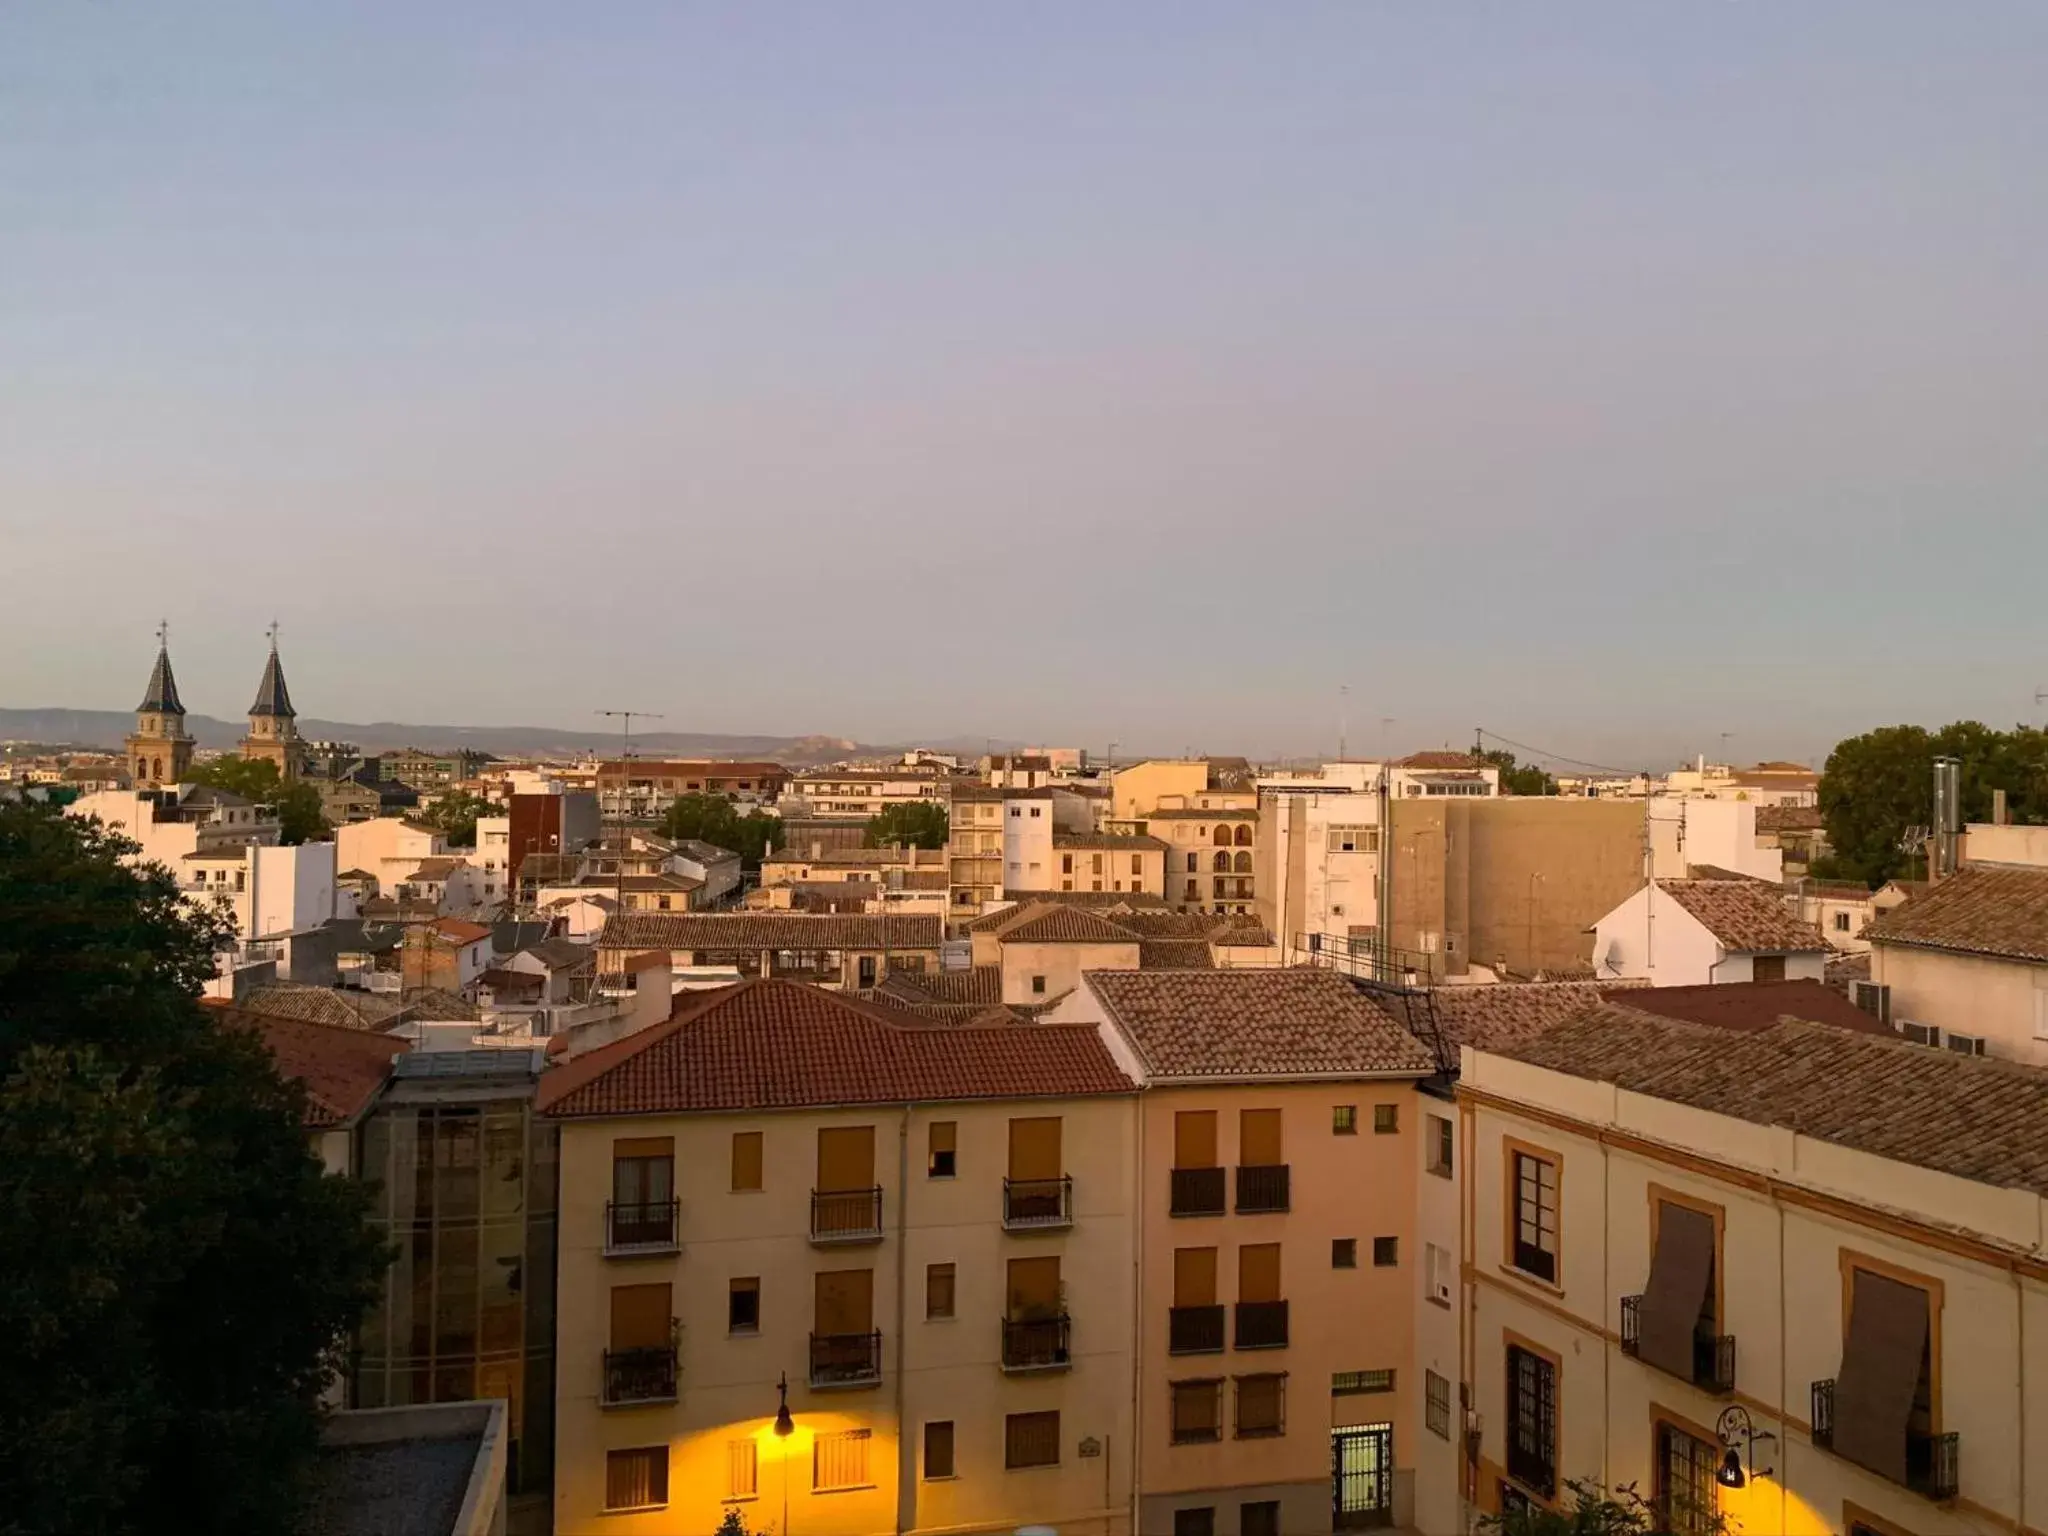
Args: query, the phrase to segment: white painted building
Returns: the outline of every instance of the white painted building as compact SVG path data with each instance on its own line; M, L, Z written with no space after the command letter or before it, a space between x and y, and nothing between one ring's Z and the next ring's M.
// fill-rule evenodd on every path
M486 906L495 906L510 899L509 863L510 841L510 816L478 817L473 863L480 877L478 899Z
M1640 889L1595 923L1594 967L1600 979L1645 979L1657 986L1691 986L1721 983L1799 979L1824 980L1829 949L1819 930L1797 919L1776 889L1756 880L1659 880Z

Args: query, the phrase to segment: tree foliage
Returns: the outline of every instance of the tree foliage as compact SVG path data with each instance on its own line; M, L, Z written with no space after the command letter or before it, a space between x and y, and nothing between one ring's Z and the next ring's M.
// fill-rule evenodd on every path
M433 800L425 809L424 820L442 832L452 847L475 847L478 817L493 814L494 808L489 800L468 791L453 789Z
M664 836L677 839L698 839L740 853L746 869L758 869L763 856L781 832L781 819L757 810L742 815L731 800L722 796L697 793L678 796L665 814L659 829Z
M230 1531L282 1536L294 1529L318 1428L317 1398L386 1261L358 1185L325 1173L306 1142L303 1090L280 1079L260 1040L197 1004L198 988L212 973L217 919L187 906L166 871L121 863L133 844L41 805L0 806L0 1079L0 1338L7 1340L0 1399L0 1534Z
M330 837L332 829L325 818L317 787L304 781L284 782L276 765L268 760L225 755L192 767L184 777L184 782L208 786L275 807L280 821L280 841L289 846Z
M945 808L935 803L915 803L888 807L865 823L863 841L865 847L887 847L899 845L924 849L940 849L946 847L949 831L949 818Z
M1819 805L1832 853L1817 872L1876 885L1920 869L1919 849L1906 847L1908 830L1930 828L1934 819L1931 766L1938 755L1961 760L1960 800L1964 822L1989 820L1994 789L2007 790L2009 817L2016 822L2048 822L2048 733L2023 726L2001 732L1971 720L1933 731L1909 724L1884 727L1838 742L1825 764L1819 788Z
M1663 1536L1671 1527L1652 1504L1642 1498L1634 1484L1623 1485L1610 1492L1593 1482L1568 1479L1565 1485L1567 1497L1556 1511L1532 1504L1497 1516L1483 1516L1478 1523L1487 1536ZM1688 1523L1686 1528L1710 1536L1725 1536L1727 1524L1717 1511L1711 1511Z
M1519 766L1513 753L1504 749L1492 749L1481 754L1483 762L1499 769L1501 790L1504 795L1527 796L1554 796L1559 792L1556 780L1549 772L1534 764Z

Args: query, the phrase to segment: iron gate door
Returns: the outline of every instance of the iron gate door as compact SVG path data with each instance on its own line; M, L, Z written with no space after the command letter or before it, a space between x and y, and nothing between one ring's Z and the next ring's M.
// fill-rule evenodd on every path
M1333 1526L1337 1531L1385 1526L1392 1524L1392 1424L1382 1424L1332 1430L1332 1478Z

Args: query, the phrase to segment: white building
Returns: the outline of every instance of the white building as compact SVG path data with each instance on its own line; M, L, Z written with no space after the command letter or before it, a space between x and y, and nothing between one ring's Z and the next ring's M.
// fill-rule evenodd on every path
M510 820L508 816L479 817L476 824L476 845L473 863L480 876L478 898L485 907L494 907L511 899L510 882Z
M1595 924L1594 966L1599 979L1641 978L1661 987L1797 979L1823 980L1829 949L1819 930L1793 916L1777 888L1747 879L1680 879L1648 883Z

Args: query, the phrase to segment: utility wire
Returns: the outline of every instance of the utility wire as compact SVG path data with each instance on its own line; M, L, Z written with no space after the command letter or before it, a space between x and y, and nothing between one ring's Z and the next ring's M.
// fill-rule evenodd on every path
M1482 727L1477 730L1481 736L1498 744L1526 753L1545 762L1582 768L1601 773L1626 777L1645 776L1649 770L1641 768L1622 768L1576 759L1512 740Z

